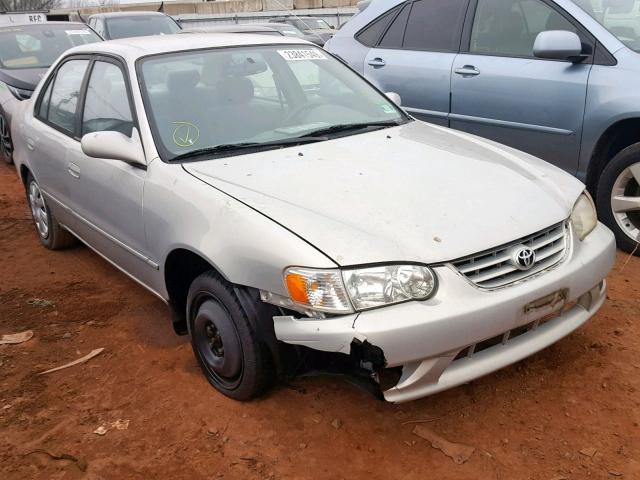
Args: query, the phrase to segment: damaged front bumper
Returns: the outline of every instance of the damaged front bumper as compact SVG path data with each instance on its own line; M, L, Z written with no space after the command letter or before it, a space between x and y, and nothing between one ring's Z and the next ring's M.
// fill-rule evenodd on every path
M615 245L613 234L601 224L582 242L574 239L565 259L555 267L519 283L495 290L483 290L474 286L448 264L434 269L439 278L440 289L435 297L423 302L411 302L329 319L296 319L290 316L274 317L275 334L278 339L287 343L302 345L318 350L352 354L352 344L369 344L382 350L386 367L402 367L402 374L397 384L383 392L385 399L394 402L403 402L426 396L465 383L516 362L554 343L584 324L601 307L605 297L605 277L612 267L615 259ZM542 309L537 317L524 307L561 291L564 304L551 315Z

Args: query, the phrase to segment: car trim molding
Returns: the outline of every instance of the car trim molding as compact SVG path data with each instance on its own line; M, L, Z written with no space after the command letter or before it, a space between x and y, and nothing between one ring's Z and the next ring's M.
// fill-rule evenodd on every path
M528 130L566 136L572 135L576 132L569 130L533 124L528 124L516 122L494 119L451 113L448 117L452 120L456 120L474 123L480 123L488 125L499 126L524 130Z

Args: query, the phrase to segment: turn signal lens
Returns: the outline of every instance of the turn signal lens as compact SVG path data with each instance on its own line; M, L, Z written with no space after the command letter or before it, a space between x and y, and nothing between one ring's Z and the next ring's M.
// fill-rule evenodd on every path
M296 304L305 306L317 311L333 313L349 313L353 312L348 296L343 283L341 273L336 270L320 270L294 267L285 270L285 281L290 297Z

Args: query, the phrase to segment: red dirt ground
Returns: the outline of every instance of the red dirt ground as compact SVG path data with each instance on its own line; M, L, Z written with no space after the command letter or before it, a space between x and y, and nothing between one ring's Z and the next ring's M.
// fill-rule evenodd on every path
M385 404L340 377L301 378L252 403L237 403L215 392L200 373L186 337L174 336L167 306L84 247L56 253L39 246L14 169L0 165L0 335L32 328L36 336L24 344L0 346L0 477L4 479L217 479L454 479L557 480L626 478L640 480L640 259L619 253L616 268L609 278L609 300L601 311L586 327L526 361L472 383L441 394L402 405ZM460 466L411 432L417 420L448 440L476 447L469 461ZM106 350L88 363L44 376L35 373L74 360L101 346ZM102 437L92 431L117 420L129 420L128 430L111 429ZM81 461L55 460L34 449L75 456ZM46 299L51 305L34 304L33 299Z

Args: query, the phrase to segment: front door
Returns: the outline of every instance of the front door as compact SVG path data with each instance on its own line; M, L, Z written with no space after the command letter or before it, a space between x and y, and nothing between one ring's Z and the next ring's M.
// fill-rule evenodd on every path
M383 16L377 21L386 23L381 30L381 35L367 54L364 63L364 75L384 92L395 92L401 95L403 108L419 119L447 126L450 103L450 78L453 61L459 49L462 26L469 0L416 0L398 8L393 17Z
M79 146L69 152L70 188L73 200L71 207L74 214L83 224L82 238L99 252L132 275L144 282L151 278L154 265L148 258L143 216L143 192L146 175L146 170L118 160L87 157ZM117 61L104 58L93 61L81 109L82 115L79 122L80 136L99 131L117 131L129 137L137 136L130 104L130 98L124 70Z
M451 103L450 126L494 140L540 157L575 175L577 168L588 79L592 60L591 55L581 63L538 59L533 56L533 44L538 33L549 30L566 30L578 33L583 42L583 53L593 53L593 41L564 13L542 0L478 0L468 43L454 61L451 85Z

